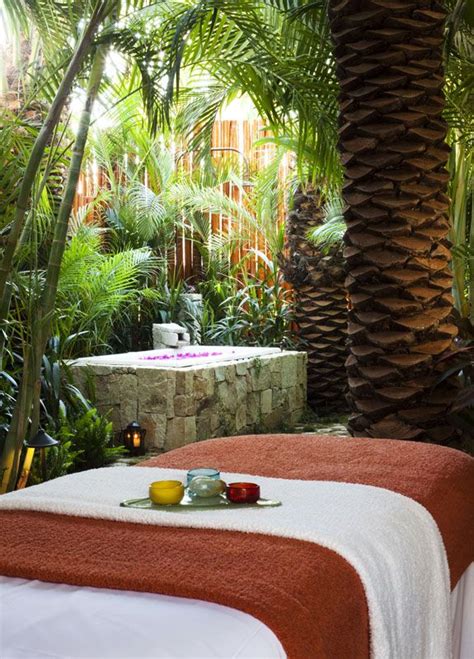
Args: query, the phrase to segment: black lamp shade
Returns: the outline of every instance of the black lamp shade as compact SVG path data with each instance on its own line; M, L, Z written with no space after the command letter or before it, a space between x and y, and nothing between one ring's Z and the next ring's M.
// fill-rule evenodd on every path
M39 449L47 448L59 444L59 442L54 439L43 430L39 430L31 439L25 440L25 444L28 448Z
M146 451L145 440L146 430L140 426L140 425L137 421L133 421L123 430L122 435L124 445L132 455L143 455Z

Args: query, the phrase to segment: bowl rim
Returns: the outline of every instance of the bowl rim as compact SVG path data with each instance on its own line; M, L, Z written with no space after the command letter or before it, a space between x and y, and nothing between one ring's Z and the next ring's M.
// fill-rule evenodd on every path
M161 490L166 489L175 489L180 487L184 487L183 482L176 480L163 480L159 481L155 481L150 484L149 487L151 489Z
M256 483L248 482L236 482L232 483L228 483L227 488L239 489L243 490L247 489L251 489L254 490L260 487L260 485Z

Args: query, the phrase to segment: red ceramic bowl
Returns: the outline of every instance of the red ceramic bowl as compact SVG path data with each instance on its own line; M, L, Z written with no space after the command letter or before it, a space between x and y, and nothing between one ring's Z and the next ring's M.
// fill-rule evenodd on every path
M254 503L258 501L260 497L260 486L254 483L240 482L230 483L226 489L227 498L234 503Z

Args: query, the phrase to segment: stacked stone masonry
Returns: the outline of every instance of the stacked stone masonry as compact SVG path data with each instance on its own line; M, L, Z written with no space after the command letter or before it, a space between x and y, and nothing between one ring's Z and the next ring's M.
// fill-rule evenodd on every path
M190 345L190 335L185 328L175 323L163 323L159 324L153 324L152 328L153 340L154 349L169 348L180 348Z
M113 423L114 431L118 432L136 418L147 431L147 447L167 451L193 442L215 437L275 430L290 427L300 419L306 405L306 353L288 351L254 358L181 368L164 368L89 364L71 365L75 383L85 393L92 382L95 391L96 403L99 412L108 414Z

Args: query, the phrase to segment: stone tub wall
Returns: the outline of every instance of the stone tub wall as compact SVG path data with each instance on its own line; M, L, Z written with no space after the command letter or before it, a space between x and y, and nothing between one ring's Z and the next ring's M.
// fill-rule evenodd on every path
M82 360L80 365L70 365L76 385L85 393L93 389L97 407L101 413L109 413L116 433L135 419L147 430L147 447L165 450L170 450L192 442L214 437L273 430L294 424L300 419L306 403L306 353L287 351L254 358L183 368L166 368L96 364Z

